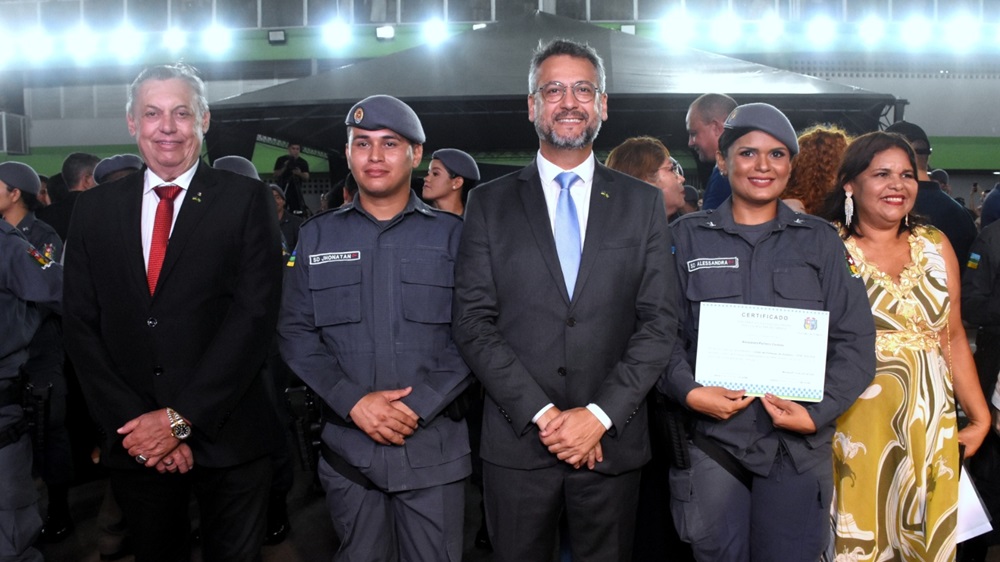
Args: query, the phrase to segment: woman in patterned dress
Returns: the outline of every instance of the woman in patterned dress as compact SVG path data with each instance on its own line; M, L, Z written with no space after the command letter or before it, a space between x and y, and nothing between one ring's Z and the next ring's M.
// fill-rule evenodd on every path
M941 232L910 215L917 195L915 153L902 136L877 131L858 138L848 148L838 174L838 186L828 202L826 217L838 222L856 274L864 279L877 329L875 380L839 421L834 439L835 513L835 555L837 561L870 560L938 561L955 559L960 443L969 457L978 449L990 427L989 412L981 391L959 311L959 266L952 246ZM955 397L971 422L959 432L957 428Z

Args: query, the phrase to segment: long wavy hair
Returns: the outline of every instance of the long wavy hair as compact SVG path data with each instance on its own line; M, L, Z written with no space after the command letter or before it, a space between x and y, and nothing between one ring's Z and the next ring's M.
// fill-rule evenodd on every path
M912 170L917 171L916 154L908 141L900 134L878 131L865 134L852 141L845 152L837 174L836 185L825 201L820 216L834 222L846 225L844 204L846 197L844 186L862 174L870 165L876 154L898 147L906 153ZM898 233L906 231L916 225L926 223L920 216L912 213L900 221ZM845 239L850 236L863 237L857 230L858 220L857 202L850 224L841 233Z
M798 199L802 204L806 213L813 214L819 212L826 198L836 188L837 174L843 155L852 139L843 129L835 125L820 124L809 128L798 137L799 151L792 163L792 169L787 186L781 197L785 199Z

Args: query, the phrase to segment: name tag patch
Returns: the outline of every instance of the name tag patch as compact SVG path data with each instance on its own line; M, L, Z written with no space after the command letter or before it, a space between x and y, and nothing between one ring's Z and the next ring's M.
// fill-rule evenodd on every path
M723 257L721 258L702 258L691 260L687 262L687 268L688 272L693 272L700 269L713 268L726 268L739 269L739 262L737 257Z
M309 266L330 263L339 262L356 261L360 260L360 251L348 251L346 252L335 252L311 255L309 257Z

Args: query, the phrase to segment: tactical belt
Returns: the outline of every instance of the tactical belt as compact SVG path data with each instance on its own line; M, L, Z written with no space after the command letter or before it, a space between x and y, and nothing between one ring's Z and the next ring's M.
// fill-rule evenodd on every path
M694 430L691 437L693 444L728 472L749 490L752 490L753 474L742 465L737 460L734 456L714 442L711 438L705 436Z
M333 470L343 477L367 490L374 490L379 488L359 470L348 462L324 443L321 446L321 454L323 458L330 466Z
M0 449L1 449L18 441L24 433L26 433L29 427L28 423L24 418L6 427L2 430L0 430Z

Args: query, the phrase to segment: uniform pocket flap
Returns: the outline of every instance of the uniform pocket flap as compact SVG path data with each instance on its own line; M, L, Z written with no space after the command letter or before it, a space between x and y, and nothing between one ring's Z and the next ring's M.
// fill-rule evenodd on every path
M400 279L403 283L408 283L441 287L454 287L454 264L449 260L427 261L417 261L405 260L401 262Z
M337 264L322 264L324 265L312 266L309 272L309 289L315 290L359 284L361 283L362 275L361 266L354 264L349 265Z

